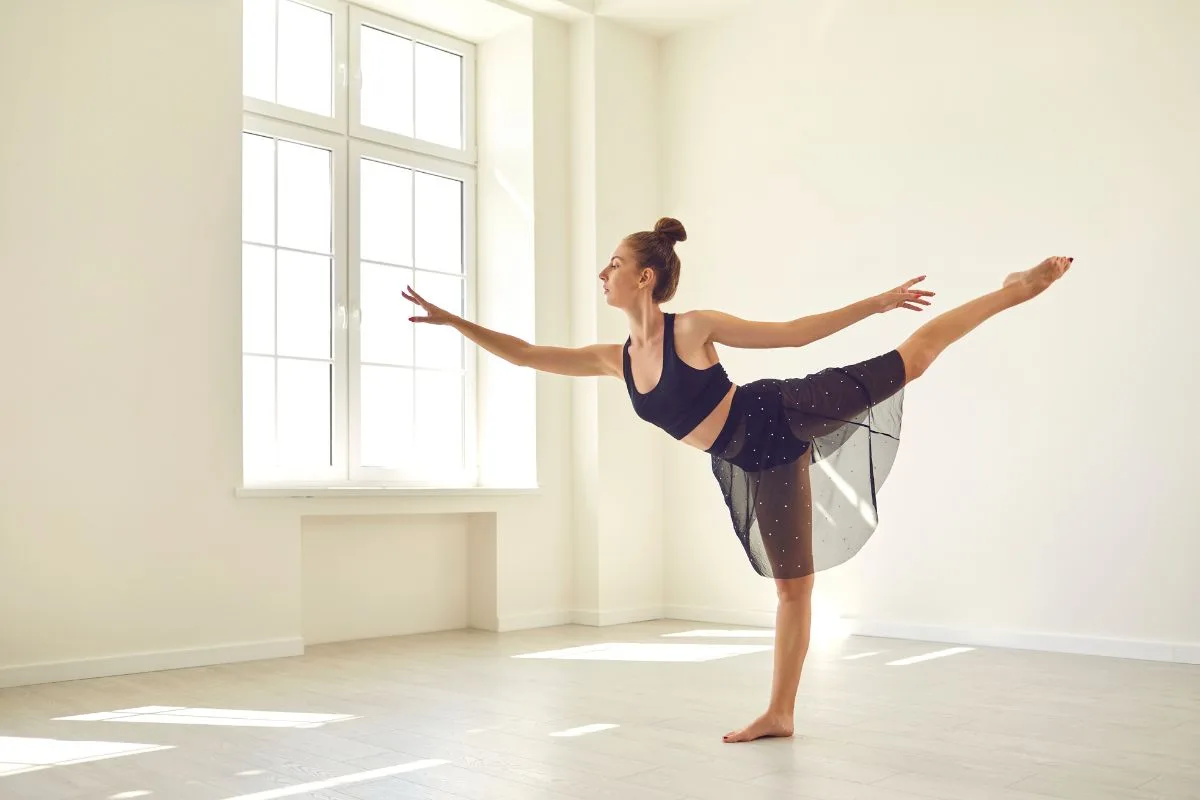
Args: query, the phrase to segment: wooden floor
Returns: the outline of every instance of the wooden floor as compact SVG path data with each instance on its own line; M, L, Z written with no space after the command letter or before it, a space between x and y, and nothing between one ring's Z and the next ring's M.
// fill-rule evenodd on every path
M228 800L270 800L283 797L372 800L525 800L553 798L623 800L812 798L816 800L983 800L1200 798L1200 667L1004 650L956 650L945 645L852 637L815 642L802 684L795 739L723 745L721 734L761 712L770 683L770 638L763 631L700 632L696 624L666 621L609 628L566 627L505 634L465 631L312 648L304 658L0 690L0 798L7 800Z

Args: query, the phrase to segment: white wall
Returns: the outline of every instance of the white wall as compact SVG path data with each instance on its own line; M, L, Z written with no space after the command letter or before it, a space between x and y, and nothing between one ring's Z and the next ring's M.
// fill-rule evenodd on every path
M623 313L608 307L599 288L598 273L622 238L633 232L652 228L662 209L657 155L658 135L658 43L653 38L602 18L594 22L596 69L596 249L591 268L578 276L600 305L596 341L622 343L628 335L628 320ZM624 382L605 378L600 388L600 489L606 519L599 563L602 586L602 607L610 611L613 621L655 618L661 613L664 597L663 456L668 437L634 415Z
M469 625L468 559L469 555L468 518L459 514L440 515L357 517L309 517L302 520L302 634L306 645L462 628Z
M170 4L148 0L102 3L7 2L0 39L5 79L0 90L0 249L9 346L0 409L4 443L0 453L0 667L243 643L288 642L299 634L299 541L295 521L264 505L240 504L233 495L240 473L239 263L240 197L240 5L234 1Z
M0 404L0 685L297 653L304 643L471 624L500 629L568 621L571 608L570 387L563 381L537 382L536 431L540 488L529 494L390 498L295 499L234 496L241 475L240 334L241 2L178 3L132 0L116 3L21 0L5 4L0 32L0 73L21 78L0 83L0 265L6 313L8 376ZM567 27L559 22L536 20L522 61L513 49L492 51L525 81L526 151L492 163L524 165L514 201L553 221L568 191L566 85L539 72L566 74ZM526 227L523 282L538 302L521 306L527 328L542 340L568 340L565 300L569 237L563 229Z
M658 45L654 39L602 18L574 23L571 36L572 135L572 334L575 345L625 342L629 323L622 313L606 306L597 274L623 236L652 227L661 208L657 159L658 125L657 65ZM661 617L664 599L662 470L663 434L634 416L624 384L610 378L576 379L573 398L576 444L574 453L576 621L592 624L613 624Z
M1015 640L1049 646L1103 648L1098 639L1200 644L1200 586L1194 580L1200 537L1186 497L1200 476L1194 456L1200 437L1188 411L1200 387L1193 304L1200 285L1200 116L1195 76L1200 73L1200 7L1191 3L1076 0L937 3L763 1L753 12L672 38L664 47L662 89L664 211L682 218L690 233L678 306L714 306L752 318L781 319L828 310L926 273L942 310L998 286L1005 274L1053 254L1073 255L1077 265L1065 281L1038 300L989 323L950 350L909 392L900 460L881 494L882 526L859 558L818 578L818 602L874 631ZM667 602L673 613L765 619L775 600L770 586L753 574L733 536L705 458L673 447L667 454ZM923 319L898 310L802 351L723 353L735 379L796 375L869 357L897 345ZM1021 634L1088 637L1089 643L1025 637ZM1182 651L1148 646L1141 653L1179 658Z
M477 46L476 92L479 151L477 186L479 213L476 228L480 263L476 281L476 319L479 323L532 341L536 336L535 303L533 102L534 88L532 25L526 22ZM482 469L482 482L524 486L537 483L535 449L529 441L529 431L535 428L536 374L477 351L476 361L479 378L480 416L480 450L488 454Z

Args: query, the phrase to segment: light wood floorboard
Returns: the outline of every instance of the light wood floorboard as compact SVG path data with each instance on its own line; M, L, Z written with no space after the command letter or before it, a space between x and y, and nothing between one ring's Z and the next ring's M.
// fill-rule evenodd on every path
M1200 667L981 647L902 666L888 662L946 650L946 645L855 637L815 642L802 680L796 738L726 746L720 735L761 713L770 686L770 649L715 654L712 647L770 647L770 638L670 635L720 627L659 621L607 628L572 626L504 634L462 631L314 647L299 658L0 690L0 798L7 800L214 800L290 797L325 800L765 800L776 798L834 800L1200 800ZM154 706L237 711L243 724L172 724L125 720L62 720L58 718ZM165 748L19 772L21 759L59 761L99 754L83 741ZM258 727L263 711L351 716L316 727ZM608 644L606 659L519 658L515 656ZM228 711L186 711L193 715L228 715ZM392 769L432 761L407 773Z

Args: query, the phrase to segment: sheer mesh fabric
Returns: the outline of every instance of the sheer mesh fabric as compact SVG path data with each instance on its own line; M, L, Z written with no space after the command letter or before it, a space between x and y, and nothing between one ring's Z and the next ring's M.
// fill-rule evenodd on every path
M711 449L713 474L721 487L734 528L754 569L761 575L777 579L799 578L839 565L857 553L873 533L878 523L877 493L894 463L899 443L905 378L903 362L897 350L854 365L826 369L803 378L759 380L737 387L726 425Z

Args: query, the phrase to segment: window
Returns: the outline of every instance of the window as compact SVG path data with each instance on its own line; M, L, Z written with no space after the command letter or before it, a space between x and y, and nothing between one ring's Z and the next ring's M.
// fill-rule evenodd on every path
M329 0L244 0L242 316L244 480L249 485L469 485L475 483L475 376L473 352L454 329L410 323L416 309L401 295L406 286L453 313L472 317L475 247L474 47L376 12Z

